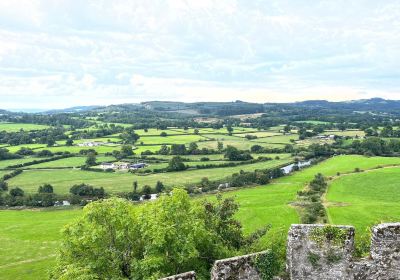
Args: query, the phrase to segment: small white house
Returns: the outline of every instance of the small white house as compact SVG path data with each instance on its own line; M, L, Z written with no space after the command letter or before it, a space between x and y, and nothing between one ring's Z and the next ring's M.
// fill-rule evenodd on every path
M83 147L95 147L100 146L104 144L103 142L98 142L95 141L91 142L87 142L79 143L78 146Z
M113 163L104 162L100 165L102 169L113 169L115 168L115 164Z

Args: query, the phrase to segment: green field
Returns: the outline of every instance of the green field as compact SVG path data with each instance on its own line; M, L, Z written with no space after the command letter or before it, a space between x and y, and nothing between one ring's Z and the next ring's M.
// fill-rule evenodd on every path
M28 148L36 150L37 149L46 147L46 145L44 144L24 144L15 146L10 146L4 147L8 150L13 153L17 152L19 150L24 147L24 148Z
M54 258L60 238L60 231L63 226L79 215L81 211L77 209L71 210L46 210L38 211L28 210L19 211L11 210L4 210L0 211L0 280L26 280L47 279L46 275L46 271L50 269L55 260Z
M176 135L174 136L168 136L164 137L160 136L155 136L141 137L138 141L138 143L142 143L147 145L151 145L172 144L187 144L192 142L196 142L201 140L205 140L205 138L199 135Z
M71 153L78 153L82 150L86 150L91 149L95 150L98 154L103 154L107 152L111 152L114 150L120 150L121 146L116 144L108 144L105 146L90 147L70 146L62 146L46 147L40 148L34 151L48 150L54 153L67 151Z
M0 131L14 132L18 132L19 131L22 129L26 131L41 130L48 128L50 127L46 125L33 124L21 123L14 123L0 122Z
M299 136L295 134L290 134L292 135L283 135L267 137L258 139L252 140L252 142L264 143L281 144L290 144L291 142L291 140L298 140L299 138Z
M16 159L6 160L0 160L0 169L3 169L7 167L12 165L21 164L34 161L35 160L41 160L46 158L25 157L27 158Z
M315 174L321 173L327 176L333 176L338 172L344 173L353 172L355 167L363 169L369 169L387 165L400 164L400 158L372 157L352 156L339 156L331 158L319 164L273 181L269 185L252 188L247 188L227 193L226 196L235 196L240 204L239 215L244 227L248 232L253 231L266 224L271 223L273 228L270 234L283 233L285 237L290 224L300 222L296 210L289 204L296 200L297 191L302 190L313 178Z
M250 171L257 169L266 169L282 165L291 161L288 157L284 159L242 165L231 167L208 169L191 170L180 172L172 172L144 175L138 175L125 172L117 172L113 173L88 171L67 169L49 170L28 170L8 181L11 187L18 186L30 193L37 191L38 186L48 183L53 184L55 192L61 194L68 193L71 186L75 184L86 183L96 186L104 187L106 191L111 192L131 191L133 181L138 181L139 186L147 185L154 186L158 180L167 185L181 186L187 183L199 182L203 177L207 177L211 180L221 179L241 170Z
M272 230L260 241L265 245L273 237L286 239L287 230L292 223L299 223L299 218L295 209L289 204L296 199L297 191L302 189L312 179L315 174L320 172L327 176L334 176L338 171L343 174L354 171L354 168L368 169L386 165L400 164L400 158L395 158L352 156L338 156L325 161L319 164L288 176L275 180L269 185L243 189L227 192L224 196L234 196L240 205L238 216L244 227L244 231L248 233L266 224L272 224ZM77 210L53 211L27 211L0 211L0 268L1 272L0 279L45 279L45 271L55 262L53 257L59 236L58 230L66 223L81 213ZM336 224L355 224L357 228L377 220L387 220L389 213L400 213L399 208L400 195L392 195L397 191L396 184L400 177L400 168L386 168L373 171L343 176L339 179L334 181L330 187L327 197L329 201L349 202L352 204L345 207L332 207L328 208L331 221ZM81 180L86 176L92 175L89 182L108 182L110 190L117 184L131 189L131 183L136 176L131 174L113 174L66 170L55 170L53 174L45 171L28 171L10 180L13 185L24 181L27 189L30 183L36 186L30 189L35 192L39 182L52 174L50 178L64 177L65 182L60 181L56 184L56 191L62 190L64 182L68 187L72 180ZM177 173L156 174L170 177L170 182L200 179L206 172L209 177L229 174L235 171L222 168L220 169L188 171ZM390 216L390 220L400 218L397 214ZM278 164L277 160L260 164ZM382 184L373 184L377 179ZM207 195L202 197L210 198L215 196ZM142 178L152 178L154 175ZM256 165L250 166L253 170ZM167 181L167 177L161 180ZM153 182L158 179L153 178Z
M70 158L66 158L53 161L46 162L25 167L26 169L47 168L62 168L75 167L79 167L85 164L86 158L87 157L68 157ZM112 161L116 159L113 157L99 156L95 158L99 163L107 161Z
M365 172L342 176L335 180L330 184L326 198L328 207L327 209L329 219L332 223L339 224L347 224L354 225L359 232L363 233L368 226L382 222L392 222L400 220L400 187L399 183L400 177L400 167L389 167Z

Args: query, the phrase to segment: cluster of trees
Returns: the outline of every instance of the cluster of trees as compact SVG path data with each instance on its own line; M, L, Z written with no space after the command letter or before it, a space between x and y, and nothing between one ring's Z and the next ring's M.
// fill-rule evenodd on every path
M51 185L47 184L39 187L37 193L33 194L26 195L21 188L17 187L11 189L7 192L9 188L7 182L3 180L0 180L0 205L9 206L11 207L16 206L21 206L44 207L49 207L54 205L57 200L57 196L53 192L53 188Z
M228 145L226 149L225 150L224 158L225 158L231 161L245 161L253 159L253 158L249 152L247 151L242 151L233 146Z
M100 199L106 197L106 193L103 187L101 187L97 188L87 184L83 183L82 184L78 184L74 185L70 188L70 193L77 196L90 198L93 199Z
M379 129L377 126L370 128L365 129L364 131L366 136L374 136L385 137L385 138L389 137L396 138L400 138L400 129L394 129L393 126L389 125L387 125L380 130Z
M400 153L400 141L395 139L385 140L378 137L369 137L362 141L358 140L353 141L348 150L349 153L361 154L375 156L385 155L386 156L398 156Z
M213 149L209 149L205 148L199 149L198 145L194 142L191 142L187 148L186 145L182 144L172 144L171 147L170 147L166 145L162 145L160 149L157 153L161 155L202 155L213 154L217 152ZM152 153L141 153L144 154L154 154Z
M51 128L42 130L32 131L22 131L14 132L0 131L0 143L7 144L14 146L24 144L30 144L34 143L45 144L48 146L53 146L57 140L64 140L68 138L65 134L66 130L62 127L57 127L55 128Z
M124 127L119 125L113 124L99 124L95 123L94 125L94 129L74 130L72 130L70 135L72 139L86 139L103 137L114 134L121 133L124 131Z
M78 115L62 113L46 114L11 113L7 112L7 113L0 116L1 121L11 122L16 123L26 123L41 124L56 127L60 127L64 125L71 126L72 129L78 128L82 128L90 126L91 124L90 122L85 120Z
M161 181L157 181L156 185L155 185L154 189L150 187L152 186L146 185L144 185L139 192L138 188L138 184L136 180L133 183L133 191L128 193L124 195L126 198L135 201L139 201L141 197L145 200L149 199L151 198L151 194L155 192L156 193L158 194L163 192L167 189Z
M308 184L308 189L304 191L299 191L298 194L299 198L304 202L302 205L303 210L301 216L302 223L308 224L312 224L321 221L326 222L326 213L321 199L327 188L327 183L325 178L321 173L315 175L314 179Z
M276 168L272 169L269 169L246 172L242 170L239 173L235 173L228 177L222 180L211 181L206 177L202 178L199 184L189 184L184 188L190 193L194 193L194 194L207 192L215 190L222 188L230 187L234 188L252 185L257 185L268 184L271 179L278 178L284 176L284 173L281 168Z
M57 259L57 263L51 274L51 279L158 279L166 276L193 270L201 277L209 277L209 270L215 260L232 256L240 252L246 251L262 237L269 229L268 224L247 238L243 232L242 227L235 215L238 210L238 206L232 198L227 199L217 198L216 202L192 200L185 191L176 189L169 195L162 195L156 202L144 204L140 207L135 207L126 200L114 198L92 203L85 207L82 216L64 229L61 249Z

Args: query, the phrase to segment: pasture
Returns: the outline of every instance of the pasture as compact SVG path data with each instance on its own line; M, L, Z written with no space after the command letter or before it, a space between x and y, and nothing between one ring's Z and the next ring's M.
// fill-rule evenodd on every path
M21 130L28 131L41 130L49 128L51 126L37 124L19 123L0 122L0 131L15 132L17 132Z
M225 193L224 196L234 196L240 205L238 216L242 222L244 228L248 233L255 230L266 224L272 224L272 229L269 235L278 235L277 238L286 237L287 231L291 223L300 223L299 217L295 209L290 203L296 200L297 192L302 189L313 179L315 174L321 173L327 176L334 176L339 172L343 174L353 172L356 167L363 169L371 169L380 166L400 165L400 158L372 157L357 156L351 155L349 156L339 156L331 158L314 166L302 170L281 178L274 180L269 185L250 188L246 188ZM342 224L342 220L331 220L336 224ZM262 241L266 242L268 236ZM347 213L351 218L351 212Z
M267 224L272 224L272 229L260 242L259 246L264 247L272 242L285 242L287 231L291 223L299 223L299 218L295 208L290 205L296 198L297 191L303 189L307 183L311 181L316 173L322 173L327 176L335 176L338 171L344 174L353 172L356 167L366 170L380 166L387 166L400 164L400 158L371 157L355 156L339 156L327 160L319 164L281 178L274 180L268 185L241 189L225 192L224 196L229 197L233 196L240 205L237 217L241 221L246 233L251 232ZM19 211L0 211L0 261L1 279L45 279L46 270L54 263L54 252L60 236L59 231L64 225L79 215L80 211L76 210L36 211L27 210ZM400 176L400 168L386 168L362 173L356 173L341 177L333 182L329 189L327 197L328 201L346 202L352 204L344 207L330 205L328 209L331 222L337 224L354 224L358 229L363 227L363 218L366 224L379 220L386 220L391 213L400 213L398 206L400 199L399 195L392 195L397 191L396 184ZM66 170L54 170L55 174L46 173L50 171L26 171L22 174L10 180L13 186L23 182L24 188L28 188L30 184L36 186L30 190L35 191L40 181L44 182L48 178L64 177L65 182L56 182L56 192L62 190L69 191L62 185L69 186L74 180L78 182L84 180L84 176L94 175L86 180L91 183L109 182L109 191L117 184L130 190L134 177L140 177L130 174L113 174ZM220 168L171 173L158 174L141 177L148 178L157 175L170 177L170 182L201 179L204 174L218 176L234 173L233 169ZM215 195L204 195L196 199L214 199ZM262 164L276 165L279 161L270 161ZM254 169L257 165L247 165L248 168ZM393 215L389 218L398 219L398 215ZM373 184L377 179L381 184ZM237 170L246 166L239 166ZM152 178L153 182L159 178Z
M71 157L67 158L57 160L41 163L24 167L24 169L50 168L48 169L55 168L66 168L79 167L85 164L86 158L87 157ZM96 159L99 163L107 161L112 161L116 159L114 157L98 156Z
M11 210L0 210L0 280L7 280L11 279L20 280L34 280L47 279L46 271L52 267L56 251L59 244L61 227L76 217L82 212L78 209L70 209L66 210L53 209L49 210L23 210L19 211Z
M59 194L64 194L68 193L71 186L75 184L86 183L100 187L104 187L107 192L113 193L131 190L133 181L137 181L140 187L146 185L155 186L157 181L162 181L165 185L176 186L182 186L188 183L199 182L203 177L207 177L211 180L223 179L240 170L251 171L258 169L266 169L276 167L290 162L291 158L283 158L285 159L274 160L230 167L192 170L177 172L160 173L145 175L139 175L126 172L116 172L112 173L67 169L45 170L28 170L17 176L7 181L11 187L19 186L28 193L36 192L38 187L48 182L54 186L54 191Z
M369 171L342 176L332 181L328 188L328 192L326 196L327 211L330 222L337 224L347 224L354 225L360 233L364 233L366 228L374 224L382 222L389 222L400 221L400 187L399 183L400 177L400 167L389 167Z

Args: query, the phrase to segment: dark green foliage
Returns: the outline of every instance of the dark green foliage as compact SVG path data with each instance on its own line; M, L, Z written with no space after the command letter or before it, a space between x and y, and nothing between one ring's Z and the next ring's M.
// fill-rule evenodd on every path
M169 161L168 166L168 170L171 171L181 171L187 169L186 165L184 163L183 159L181 157L177 156L175 156Z
M17 187L15 188L10 189L10 191L9 192L12 197L20 197L24 196L24 192L21 188Z
M86 155L88 156L87 157L85 162L86 166L91 166L96 165L96 155L94 153L90 153Z
M237 149L236 147L228 145L226 149L225 148L225 153L224 157L231 161L242 161L251 160L252 158L252 157L248 152L244 152Z
M274 276L278 274L280 270L280 266L279 262L278 257L274 250L268 250L263 254L255 257L255 259L253 260L255 268L257 269L260 275L262 280L272 280Z
M82 183L82 184L75 185L71 187L70 192L72 194L80 196L93 197L101 198L105 197L106 194L103 188L104 187L96 188L95 188L92 186Z
M53 193L53 186L49 184L44 184L44 185L39 187L38 192L39 193Z

